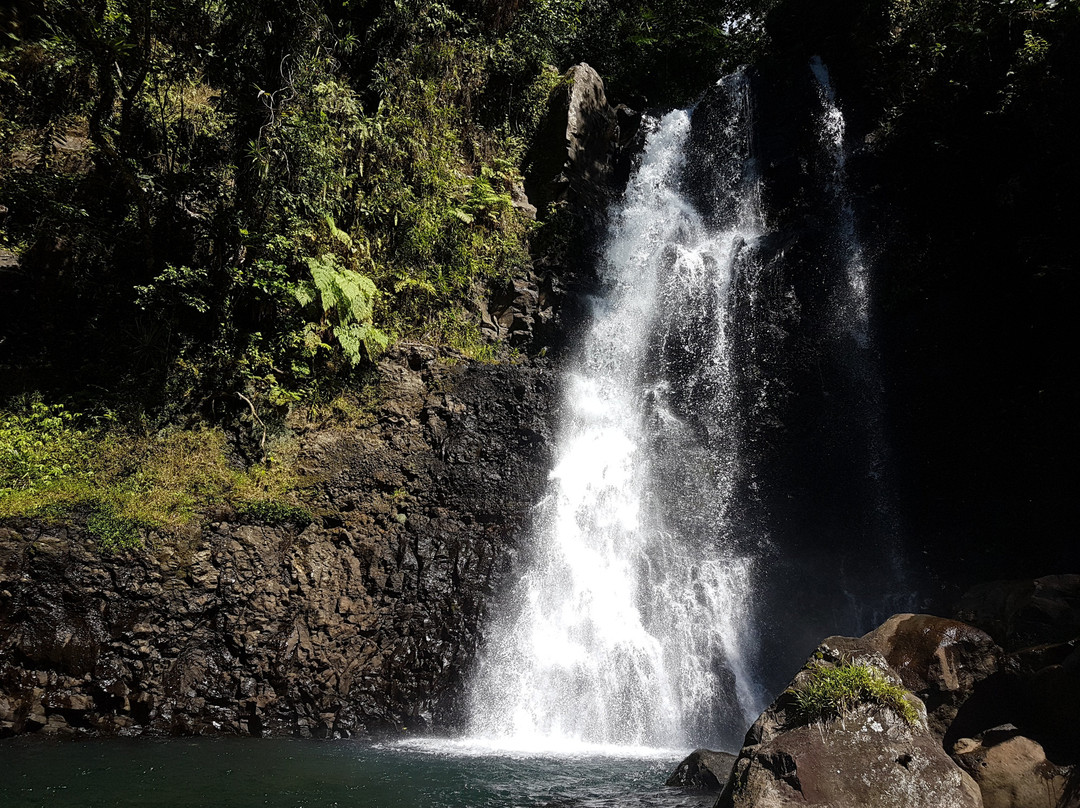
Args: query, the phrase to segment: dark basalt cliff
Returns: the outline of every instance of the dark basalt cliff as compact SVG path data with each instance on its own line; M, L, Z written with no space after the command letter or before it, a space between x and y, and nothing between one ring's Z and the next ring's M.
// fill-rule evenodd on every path
M546 481L553 402L552 372L541 362L507 365L446 364L425 348L410 348L392 355L379 366L382 394L375 427L362 431L313 431L304 442L300 467L313 484L315 520L307 525L252 524L230 513L179 541L162 542L148 553L106 557L80 529L21 522L0 530L0 735L43 729L50 733L92 728L106 733L280 733L319 736L410 730L455 718L454 688L475 648L479 620L514 551L514 543Z
M858 230L869 262L893 489L913 558L924 558L947 602L979 579L1073 571L1080 560L1070 535L1076 522L1077 389L1071 371L1078 345L1071 311L1079 277L1074 229L1068 222L1080 170L1070 117L1080 85L1080 17L1063 6L1057 18L1017 11L1009 4L918 4L809 0L778 3L767 21L774 48L759 67L763 89L760 153L770 176L767 192L779 217L798 226L816 216L814 192L800 181L800 166L820 159L806 130L788 125L795 111L815 102L809 60L818 55L828 66L847 125L848 175ZM828 243L802 250L800 301L812 300L814 256L829 251ZM806 475L801 470L816 463L812 450L805 459L779 462L835 491L835 474ZM812 395L802 393L798 410L782 417L797 433L814 405ZM806 368L804 390L827 388ZM1036 39L1047 48L1037 55L1025 48ZM818 490L810 500L830 502L829 490ZM783 245L790 256L800 247Z
M225 511L187 536L152 537L149 551L108 557L80 527L21 520L0 525L0 736L35 731L53 733L290 734L319 737L413 731L460 721L458 698L476 648L484 614L514 563L518 543L545 488L558 401L552 357L479 364L405 342L390 352L378 366L378 400L373 427L312 431L303 436L298 469L308 482L304 498L314 517L308 524L265 524ZM544 251L482 304L484 332L534 354L557 356L582 315L583 298L591 283L589 257L603 223L619 133L599 75L583 64L567 73L567 88L548 105L546 160L530 172L532 190L573 222L572 250Z

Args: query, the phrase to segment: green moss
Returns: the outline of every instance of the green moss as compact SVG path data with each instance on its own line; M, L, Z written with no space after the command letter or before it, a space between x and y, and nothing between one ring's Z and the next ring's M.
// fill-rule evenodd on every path
M887 681L876 668L862 664L844 662L834 667L815 661L808 669L809 677L786 692L794 696L794 707L799 718L808 722L842 717L852 712L862 704L872 704L893 710L911 725L918 725L920 717L918 710L908 699L908 691Z
M151 526L139 520L117 515L109 506L104 506L91 513L86 522L87 531L97 539L103 551L110 553L114 553L141 549L144 545L143 533Z
M297 488L294 459L295 446L286 440L275 443L267 462L240 469L230 458L228 441L222 429L198 428L145 435L121 426L109 418L88 419L57 405L36 404L20 412L0 412L0 518L28 516L52 522L79 522L87 511L86 528L107 553L142 548L144 533L151 529L167 534L203 520L206 514L223 505L232 505L243 514L268 522L311 522L311 514L296 505L286 504L285 496Z
M314 520L312 514L304 508L284 502L272 500L252 500L238 503L236 509L239 516L252 520L272 524L294 524L301 525L308 524Z

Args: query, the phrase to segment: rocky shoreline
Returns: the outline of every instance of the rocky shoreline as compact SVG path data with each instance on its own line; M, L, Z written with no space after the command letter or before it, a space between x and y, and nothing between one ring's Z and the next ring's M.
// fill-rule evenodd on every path
M958 611L973 624L928 615L899 614L861 638L831 637L824 640L784 692L779 695L752 726L737 757L698 749L682 763L667 784L687 789L720 791L715 808L781 808L810 805L877 807L1004 808L1075 808L1080 802L1080 738L1076 731L1080 704L1080 575L1060 575L1031 580L989 583L973 589L963 598ZM831 718L809 720L800 708L798 696L817 671L845 668L869 668L872 679L901 688L918 715L909 720L896 710L863 700Z

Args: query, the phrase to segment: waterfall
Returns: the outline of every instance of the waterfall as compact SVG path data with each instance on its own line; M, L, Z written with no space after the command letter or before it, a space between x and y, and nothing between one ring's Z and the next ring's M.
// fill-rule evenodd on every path
M902 531L899 510L889 477L890 449L884 426L884 407L880 361L874 337L871 313L871 275L858 225L848 175L848 147L846 125L827 66L816 55L809 64L816 83L821 107L817 133L829 170L825 188L832 199L837 259L842 266L845 283L834 299L834 348L842 357L840 363L848 373L847 391L840 396L847 433L854 444L849 462L864 475L865 491L861 496L863 506L870 505L861 526L865 536L866 555L883 569L872 578L873 589L867 589L867 580L844 582L852 615L846 630L856 632L868 631L890 614L915 608L901 547Z
M847 289L842 298L839 315L861 351L871 351L870 318L870 292L868 284L868 270L865 263L863 246L857 230L854 208L848 186L847 165L846 122L838 105L828 69L819 56L815 56L811 61L811 70L817 82L822 106L820 137L832 164L832 171L828 186L838 206L837 229L842 251Z
M493 611L470 690L470 733L504 747L564 749L575 743L686 748L706 742L734 744L761 707L755 671L752 588L755 564L731 525L735 491L744 474L732 314L738 295L752 295L762 218L754 163L749 154L751 115L747 80L738 74L722 85L732 110L712 182L721 220L705 222L684 188L692 110L675 111L647 123L647 140L638 168L612 218L589 328L563 386L563 420L547 497L539 504L525 572L507 603Z

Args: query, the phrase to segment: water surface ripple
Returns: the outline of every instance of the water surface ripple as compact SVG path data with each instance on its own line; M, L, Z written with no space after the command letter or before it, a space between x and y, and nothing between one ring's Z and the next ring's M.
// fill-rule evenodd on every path
M34 738L0 742L0 804L6 808L202 808L214 807L340 808L504 808L554 806L581 808L706 808L715 798L665 787L663 782L677 764L679 755L662 750L640 750L632 757L611 749L560 755L498 753L457 743L426 740L372 745L356 741L315 742L286 739L148 739L49 742Z

